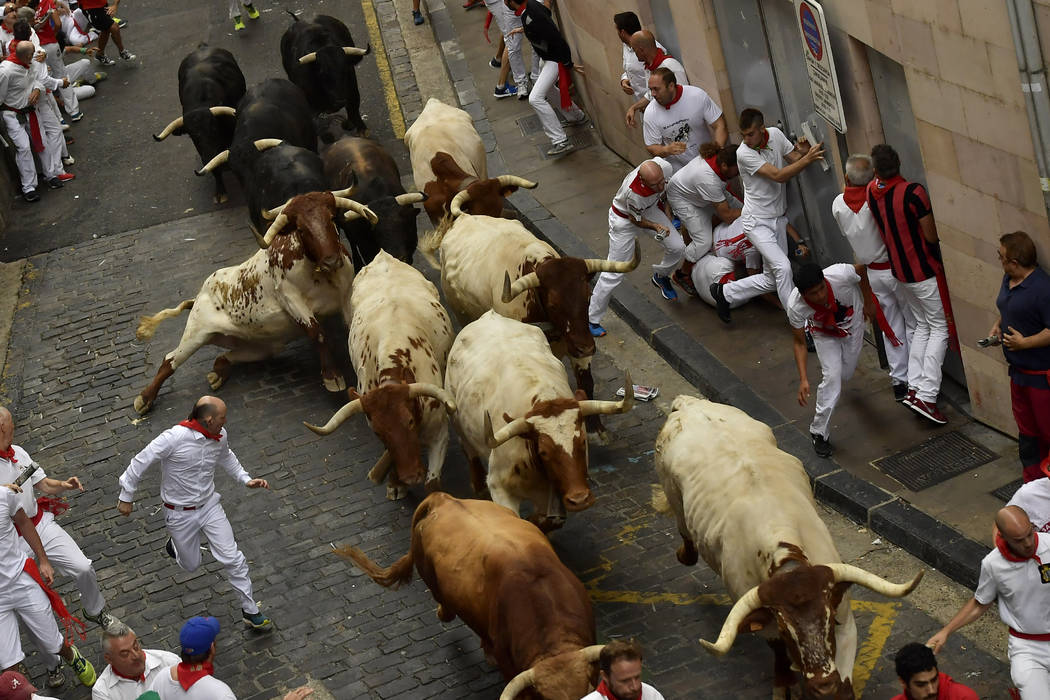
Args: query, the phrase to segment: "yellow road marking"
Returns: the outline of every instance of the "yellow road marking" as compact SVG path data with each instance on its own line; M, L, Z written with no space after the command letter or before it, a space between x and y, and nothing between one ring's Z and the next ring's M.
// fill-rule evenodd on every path
M404 139L406 127L386 53L374 6L372 0L361 0L362 7L379 75L381 81L394 135L398 139Z

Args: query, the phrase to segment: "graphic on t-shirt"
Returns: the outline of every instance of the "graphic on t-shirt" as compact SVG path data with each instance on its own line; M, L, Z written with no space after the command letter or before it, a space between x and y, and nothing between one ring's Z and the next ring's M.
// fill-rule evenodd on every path
M1041 582L1044 584L1050 583L1050 563L1046 564L1043 564L1038 567L1040 574L1041 578Z
M670 142L680 142L687 143L691 132L691 128L689 122L686 121L681 123L677 132Z

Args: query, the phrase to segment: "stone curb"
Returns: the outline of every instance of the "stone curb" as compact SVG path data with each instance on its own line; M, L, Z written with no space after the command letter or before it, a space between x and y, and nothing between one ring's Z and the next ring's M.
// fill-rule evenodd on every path
M815 457L809 437L751 389L736 374L678 327L665 313L630 284L621 285L612 298L611 307L675 369L707 397L737 407L772 427L780 448L801 460L809 476L817 499L937 569L966 587L975 588L982 558L988 551L988 547L967 537L951 527L884 490L841 469L834 460ZM508 172L474 84L473 75L461 49L446 6L429 10L429 21L463 108L471 115L487 149L489 172ZM526 191L520 190L508 198L525 226L565 256L600 258L604 256L592 250Z

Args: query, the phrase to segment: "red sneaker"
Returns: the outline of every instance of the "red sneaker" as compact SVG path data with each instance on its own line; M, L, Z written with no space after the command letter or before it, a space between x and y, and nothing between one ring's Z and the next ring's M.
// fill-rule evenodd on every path
M943 425L948 422L947 418L940 412L935 403L926 402L916 397L908 406L924 417L939 425Z
M71 173L62 173L57 176L58 180L64 183L75 179L75 174Z

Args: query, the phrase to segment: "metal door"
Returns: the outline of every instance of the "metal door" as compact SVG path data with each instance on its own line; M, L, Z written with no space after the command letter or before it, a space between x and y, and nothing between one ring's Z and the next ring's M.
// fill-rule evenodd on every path
M656 36L670 54L679 60L683 59L673 15L668 0L651 0L650 4Z

